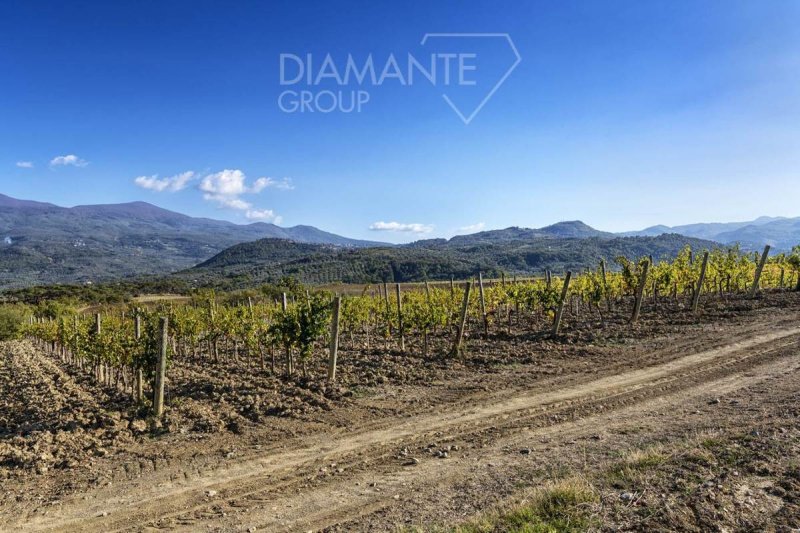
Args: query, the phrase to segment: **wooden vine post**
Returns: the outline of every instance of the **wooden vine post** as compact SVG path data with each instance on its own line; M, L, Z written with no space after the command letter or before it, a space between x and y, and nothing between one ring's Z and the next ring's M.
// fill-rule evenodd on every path
M98 383L102 384L104 378L103 365L102 361L97 360L99 361L95 361L95 379ZM99 337L101 333L101 317L100 313L95 313L95 326L94 330L95 338L95 342L99 342Z
M484 285L481 271L479 273L479 291L481 311L484 329L484 335L488 340L489 332L489 327L487 314L486 309L484 293Z
M767 260L768 255L770 250L770 245L766 245L762 254L756 270L754 281L750 292L750 296L753 297L758 293L760 286L760 278Z
M641 278L636 291L633 313L631 319L631 323L634 323L638 320L641 310L644 292L645 287L647 283L647 278L650 264L649 260L645 260L642 269Z
M215 364L219 362L219 345L218 336L214 335L211 346L211 350L213 355L213 360ZM212 324L216 323L216 304L215 300L210 302L209 311Z
M452 356L457 357L461 355L464 335L467 321L469 299L472 283L470 282L466 282L464 288L464 295L461 312L458 325L457 332L452 351Z
M140 403L142 402L144 397L143 392L143 371L141 367L135 368L135 379L134 390L135 400ZM141 338L141 321L140 310L137 308L135 315L134 329L135 337L137 343Z
M572 275L571 271L567 271L565 277L561 295L560 297L559 304L554 321L552 333L553 337L558 336L560 329L567 296Z
M84 370L84 363L85 355L79 353L80 351L79 347L75 347L76 349L73 354L72 352L73 364L77 364L77 366L80 370ZM79 327L79 319L76 314L73 318L73 331L77 334Z
M340 322L341 296L334 297L331 330L330 348L328 370L328 382L333 383L336 378L336 371L339 343Z
M655 279L654 279L652 284L653 296L653 303L656 308L657 308L657 284ZM650 265L654 266L655 268L655 263L652 255L649 255L648 257Z
M402 303L400 283L396 283L397 312L398 319L398 323L400 346L400 351L403 352L405 351L405 346L404 329L402 313Z
M697 314L700 296L702 291L704 283L707 270L707 266L709 258L709 252L705 250L704 254L703 259L701 266L700 275L696 286L694 291L692 303L692 312Z
M287 378L293 375L293 360L292 347L288 343L285 347L285 370ZM284 292L282 295L282 299L281 303L282 307L282 311L285 313L288 308L287 294Z
M393 334L392 333L392 326L390 317L391 315L391 310L389 297L388 290L388 285L385 280L383 283L383 288L385 304L389 335Z
M156 418L160 418L163 414L164 406L165 376L167 356L168 338L168 317L160 317L159 321L158 340L158 358L156 366L154 385L153 413Z
M612 311L612 307L610 297L610 293L608 285L605 259L601 259L600 264L601 271L603 284L603 290L609 313Z
M423 336L423 356L427 356L428 354L429 341L428 336L428 328L426 327L422 330ZM429 313L431 312L431 306L432 306L430 289L429 284L426 279L424 283L425 288L426 300L426 306ZM434 324L434 331L436 327Z

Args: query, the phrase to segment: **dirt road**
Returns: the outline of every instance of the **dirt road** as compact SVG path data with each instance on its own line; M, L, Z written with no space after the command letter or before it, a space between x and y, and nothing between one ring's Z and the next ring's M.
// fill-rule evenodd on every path
M54 503L18 511L4 504L3 531L97 531L200 530L225 531L391 530L404 525L432 523L455 524L515 493L515 486L546 478L554 466L582 459L596 467L622 449L647 440L665 439L688 428L699 430L754 420L765 403L797 389L800 364L800 326L793 314L778 320L769 317L697 332L696 338L676 338L647 353L629 348L619 364L578 375L560 375L528 384L524 379L514 380L515 368L494 375L480 387L435 403L404 409L353 425L311 425L311 430L271 441L255 437L246 440L246 449L199 467L195 457L173 450L150 471L130 470L126 478L63 496ZM385 404L413 405L414 396L426 394L422 388L408 387L396 390L388 387L379 395L363 398L363 408ZM743 402L754 412L743 413L735 407ZM732 399L720 406L719 398Z

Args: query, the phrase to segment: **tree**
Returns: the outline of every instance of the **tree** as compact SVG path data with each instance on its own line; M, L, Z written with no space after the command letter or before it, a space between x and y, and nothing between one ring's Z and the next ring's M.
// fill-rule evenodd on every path
M797 284L795 290L800 291L800 245L793 247L791 255L787 259L788 263L790 264L797 275Z
M28 317L28 312L26 307L15 305L0 306L0 340L8 340L16 338L19 336Z

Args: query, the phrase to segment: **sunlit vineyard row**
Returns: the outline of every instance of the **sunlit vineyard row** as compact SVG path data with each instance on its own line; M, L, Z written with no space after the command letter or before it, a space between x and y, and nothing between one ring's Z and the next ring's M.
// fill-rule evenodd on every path
M639 291L641 299L657 303L666 299L691 301L699 288L698 301L704 295L722 295L753 290L761 254L743 253L736 248L709 250L702 286L698 287L703 265L703 254L695 254L687 247L671 261L654 262L646 257L635 260L619 257L611 266L599 261L596 269L572 274L566 293L563 277L548 274L540 279L520 281L505 278L454 283L449 286L418 284L411 288L393 284L366 286L361 294L342 297L337 330L344 339L359 337L364 347L405 350L406 339L416 339L413 345L422 357L461 355L458 344L462 318L468 335L491 336L526 324L547 324L565 303L594 314L602 325L605 314L631 301ZM61 359L89 372L105 384L141 392L141 380L151 381L159 349L158 317L168 318L167 355L172 358L221 364L237 364L290 378L308 372L309 362L328 353L334 296L331 292L298 287L280 299L249 299L232 306L219 304L213 293L203 294L184 304L162 304L150 309L128 307L99 315L63 314L59 316L33 315L25 333ZM763 267L757 289L800 290L800 246L791 253L769 257ZM430 349L429 337L448 340ZM465 303L466 285L472 287Z

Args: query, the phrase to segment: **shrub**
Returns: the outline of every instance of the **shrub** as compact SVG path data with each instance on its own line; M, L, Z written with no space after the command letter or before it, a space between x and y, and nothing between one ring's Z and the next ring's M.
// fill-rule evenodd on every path
M19 336L29 316L28 310L24 306L14 305L4 305L0 307L0 341L13 339Z

